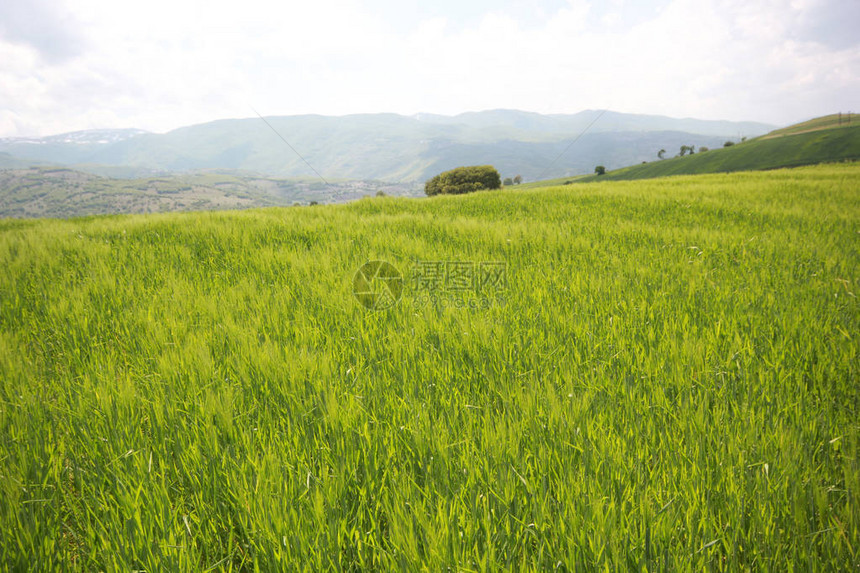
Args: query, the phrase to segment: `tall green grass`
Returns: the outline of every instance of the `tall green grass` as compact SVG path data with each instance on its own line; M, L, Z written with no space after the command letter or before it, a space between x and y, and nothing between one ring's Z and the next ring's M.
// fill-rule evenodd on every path
M504 570L776 571L855 570L860 564L858 330L860 167L856 164L767 172L486 193L419 200L376 198L343 206L0 223L0 492L0 569L41 571ZM419 305L408 285L398 306L370 313L351 296L354 272L367 260L388 260L406 275L414 261L504 261L509 268L505 302L481 310Z

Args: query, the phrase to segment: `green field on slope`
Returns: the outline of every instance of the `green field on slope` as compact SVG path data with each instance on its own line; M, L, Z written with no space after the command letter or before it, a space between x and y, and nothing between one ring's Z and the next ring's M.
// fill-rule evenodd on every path
M843 128L847 128L860 125L860 117L856 114L846 113L844 114L840 113L819 117L783 128L775 130L757 139L768 139L786 136L795 134L812 132L826 129Z
M714 149L685 156L651 162L609 171L603 176L593 176L577 179L583 181L633 180L668 176L713 173L725 173L749 170L762 170L809 165L828 162L853 161L860 159L860 118L856 117L850 126L834 126L830 116L774 132L768 135L725 148Z
M860 562L860 371L858 293L860 277L860 164L844 164L787 170L493 192L418 200L377 198L337 206L0 223L0 570L69 571L340 571L854 570ZM392 272L367 284L354 278L364 262L384 260L402 274L400 301L385 310L367 311L352 292L398 293Z

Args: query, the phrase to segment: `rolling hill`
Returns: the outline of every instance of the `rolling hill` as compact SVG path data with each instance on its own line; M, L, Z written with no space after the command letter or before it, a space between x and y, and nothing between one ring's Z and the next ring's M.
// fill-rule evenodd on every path
M848 114L839 113L820 117L788 126L784 128L778 129L762 136L758 139L767 139L817 131L821 130L856 126L860 125L860 118L856 114L846 113Z
M628 180L652 178L673 175L683 175L771 169L860 159L860 120L850 124L835 124L828 116L772 132L761 137L738 144L679 157L636 165L608 172L602 176L593 175L576 179L580 182L599 180Z

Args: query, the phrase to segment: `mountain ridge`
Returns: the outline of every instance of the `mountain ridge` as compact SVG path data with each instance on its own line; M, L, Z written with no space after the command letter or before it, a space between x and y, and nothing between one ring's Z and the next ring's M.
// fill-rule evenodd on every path
M439 171L466 164L494 164L504 176L520 174L529 180L549 168L548 175L563 176L590 172L595 164L619 167L652 158L660 148L672 149L684 144L715 146L727 138L765 134L773 127L762 123L682 119L587 109L576 114L549 114L499 109L448 116L429 114L403 115L388 113L329 116L310 114L259 118L225 119L181 127L162 134L135 130L97 130L37 138L0 138L0 153L6 153L17 163L30 161L68 166L99 174L115 174L120 166L132 174L189 171L201 169L237 169L278 177L314 176L307 163L326 178L415 182L423 181ZM567 148L568 152L556 164L550 163Z

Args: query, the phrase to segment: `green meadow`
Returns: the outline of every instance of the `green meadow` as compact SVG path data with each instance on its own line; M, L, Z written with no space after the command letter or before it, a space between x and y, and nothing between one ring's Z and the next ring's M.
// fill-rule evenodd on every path
M854 571L860 567L860 306L860 163L781 170L518 189L423 199L371 198L344 205L0 222L0 571ZM362 264L385 260L402 274L400 299L388 308L369 311L353 293ZM447 282L423 284L415 272L430 261L461 270L501 264L505 279L471 290ZM372 292L383 292L390 282L368 280Z

